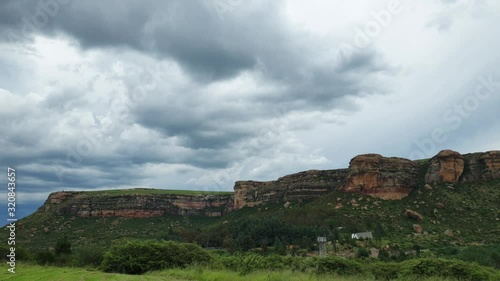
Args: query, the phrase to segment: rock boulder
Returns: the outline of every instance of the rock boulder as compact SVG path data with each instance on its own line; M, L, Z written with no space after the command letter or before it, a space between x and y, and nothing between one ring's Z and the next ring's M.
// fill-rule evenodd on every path
M409 209L406 209L404 215L409 218L419 221L423 221L423 216L417 212Z

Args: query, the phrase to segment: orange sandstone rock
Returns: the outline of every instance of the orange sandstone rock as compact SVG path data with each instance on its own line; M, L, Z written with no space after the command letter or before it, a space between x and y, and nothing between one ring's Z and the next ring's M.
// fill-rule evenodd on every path
M427 183L454 183L458 182L464 170L464 157L460 153L450 150L444 150L440 152L430 160L429 167L425 179Z

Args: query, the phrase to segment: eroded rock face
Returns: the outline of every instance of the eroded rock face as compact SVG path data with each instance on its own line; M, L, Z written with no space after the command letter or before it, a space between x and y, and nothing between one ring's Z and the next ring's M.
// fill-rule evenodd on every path
M500 179L500 151L489 151L485 153L480 157L480 162L484 165L485 169L484 173L484 177L487 179Z
M425 179L426 183L454 183L458 182L464 170L464 157L459 153L455 151L449 150L443 150L437 154L437 155L430 159L429 166Z
M348 192L358 192L380 198L385 199L400 199L407 196L417 185L420 165L413 161L401 158L387 158L377 154L366 154L357 156L350 161L349 174L345 185L341 188Z
M60 203L66 200L67 198L72 196L74 194L71 192L66 192L62 191L64 192L55 192L50 194L47 200L48 203Z
M465 169L464 174L461 181L466 182L471 182L488 180L495 179L500 179L500 151L489 151L484 153L473 153L464 155L465 161Z
M192 214L210 216L221 216L225 213L231 211L233 207L233 195L189 195L167 194L128 194L120 195L104 194L96 195L90 192L57 192L50 195L45 204L45 209L54 208L59 214L83 217L118 217L135 218L158 217L170 214L173 215L181 215Z
M316 198L326 194L344 185L347 173L347 169L340 169L338 170L312 170L285 176L280 178L275 181L262 182L256 181L236 181L234 188L234 208L237 209L245 207L251 207L266 203L280 203L290 201Z

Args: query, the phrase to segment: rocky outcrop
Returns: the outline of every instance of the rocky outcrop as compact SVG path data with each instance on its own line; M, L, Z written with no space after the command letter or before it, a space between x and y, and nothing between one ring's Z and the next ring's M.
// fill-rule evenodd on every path
M500 151L490 151L485 153L480 157L480 161L484 167L485 168L483 172L484 178L489 179L500 179Z
M385 199L400 199L408 195L418 184L418 176L420 165L416 162L407 159L399 158L387 158L377 154L367 154L357 156L350 161L349 172L346 183L341 189L349 192L358 192L380 198Z
M458 182L464 170L464 157L460 153L450 150L443 150L437 154L437 155L430 159L429 166L425 179L427 183L454 183Z
M158 217L166 215L191 215L221 216L227 212L231 211L233 206L233 195L193 195L171 194L156 194L152 191L150 195L143 192L122 194L110 193L102 192L58 192L50 194L44 206L45 209L54 209L58 214L82 217L124 217L129 218Z
M60 203L64 201L70 197L75 193L71 192L66 192L62 191L64 192L57 192L50 194L46 202L46 203L55 204Z
M496 179L500 179L500 151L489 151L484 153L473 153L464 155L465 165L464 174L461 181L466 182L473 182Z
M298 173L282 177L274 181L261 182L257 181L239 181L235 183L234 190L234 208L237 209L245 207L251 207L267 203L279 203L289 201L313 199L321 196L339 188L344 184L348 172L347 169L340 169L338 170L312 170Z

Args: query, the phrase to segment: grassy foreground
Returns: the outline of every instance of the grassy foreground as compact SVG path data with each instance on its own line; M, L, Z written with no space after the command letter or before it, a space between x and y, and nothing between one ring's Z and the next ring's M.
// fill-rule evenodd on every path
M33 280L42 281L46 280L51 281L59 281L75 280L84 281L98 281L102 280L111 281L115 280L118 281L148 281L159 280L186 281L190 280L197 281L279 281L326 281L330 280L347 281L353 281L376 280L363 277L341 277L330 275L319 276L312 274L288 271L264 271L251 273L243 276L235 272L219 270L210 270L202 268L174 269L160 271L148 273L144 275L128 275L122 274L106 273L93 269L89 269L66 267L40 266L25 264L18 264L15 274L10 273L7 266L2 266L2 270L0 273L0 280L33 281ZM419 278L418 280L430 281L446 281L452 279L446 279L435 277L424 279ZM409 281L417 280L413 278L398 279L398 280Z

